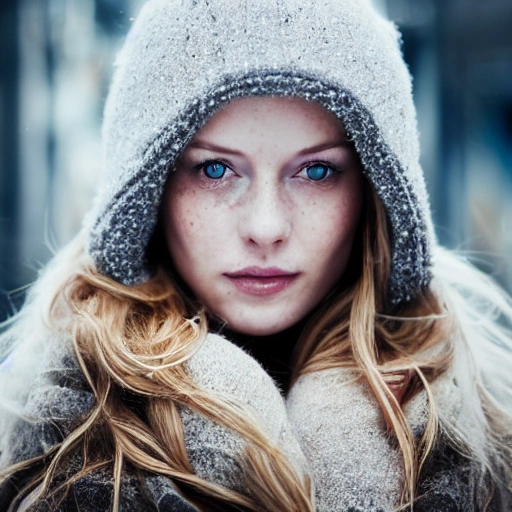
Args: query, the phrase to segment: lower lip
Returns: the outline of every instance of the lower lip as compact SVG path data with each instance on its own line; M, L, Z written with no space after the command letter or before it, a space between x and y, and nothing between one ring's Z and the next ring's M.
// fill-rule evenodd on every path
M296 278L297 274L292 275L263 277L245 276L227 276L238 290L246 294L257 296L271 296L279 293L288 287Z

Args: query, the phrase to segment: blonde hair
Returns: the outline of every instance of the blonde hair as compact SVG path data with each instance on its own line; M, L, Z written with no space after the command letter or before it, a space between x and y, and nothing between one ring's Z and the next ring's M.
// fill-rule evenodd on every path
M78 243L76 251L67 256L71 262L81 255L79 264L70 265L66 279L51 284L56 291L48 317L49 327L70 331L78 362L96 398L96 405L69 436L46 456L46 467L29 486L37 491L31 499L47 494L62 498L71 484L90 471L110 465L114 475L114 510L118 509L121 474L124 462L129 461L133 467L169 477L189 500L203 510L210 510L215 503L249 510L290 511L312 511L309 482L301 481L279 449L268 440L241 405L230 403L198 387L188 375L183 364L200 345L207 329L206 317L177 287L163 267L145 285L126 287L98 274ZM293 379L302 374L334 367L346 366L358 369L369 384L403 455L405 476L402 504L412 503L423 464L437 439L440 423L430 385L436 378L453 365L457 327L454 315L446 312L448 307L431 289L421 291L413 302L399 310L387 311L387 294L390 265L390 244L386 214L372 187L368 184L365 211L358 242L354 249L358 278L326 297L304 329L296 348ZM182 405L240 434L247 442L247 448L241 456L242 479L247 492L243 495L199 478L194 473L187 456L179 410ZM429 412L427 425L421 439L416 442L400 405L385 382L386 373L411 370L416 374L405 398L424 388L428 396ZM502 461L501 468L510 475L510 452L502 446L507 416L480 390L490 439L487 451L477 453L483 467L491 470L496 459ZM71 455L79 450L83 455L83 468L57 489L52 483ZM471 440L454 429L450 430L455 447L465 454L473 455ZM146 416L145 421L123 398L123 390L143 399ZM11 466L5 474L11 474L34 463L35 459ZM93 440L107 438L99 453ZM44 279L51 279L51 271Z
M44 459L47 464L28 488L36 490L31 499L47 496L57 501L64 498L69 486L88 473L111 464L113 468L114 480L113 510L118 510L122 467L127 460L136 469L160 474L170 478L190 501L203 510L212 510L215 503L255 511L312 510L308 481L302 481L277 447L270 442L242 405L229 402L197 386L187 373L184 364L199 347L207 331L204 312L192 317L188 314L186 300L177 293L167 272L161 268L149 281L139 286L125 287L97 273L86 255L78 271L61 287L52 303L50 317L59 327L70 331L79 365L95 397L95 405L74 431L47 455L10 467L10 474ZM247 449L240 456L241 478L245 494L216 485L196 476L186 453L183 429L179 412L179 407L185 407L235 431L247 441ZM83 458L83 468L57 488L51 485L72 454L79 452ZM144 418L129 404L125 394L144 398Z

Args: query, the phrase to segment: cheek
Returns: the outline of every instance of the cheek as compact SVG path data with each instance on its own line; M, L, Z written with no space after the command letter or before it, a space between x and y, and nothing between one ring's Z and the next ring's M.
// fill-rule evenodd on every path
M168 243L169 245L173 245L176 240L186 239L188 233L194 232L197 228L200 218L197 213L197 208L199 205L197 199L197 195L193 192L186 193L179 189L174 193L170 193L166 195L164 213L164 225Z
M351 254L354 240L359 225L362 208L362 186L357 182L347 190L335 191L324 195L319 199L308 202L302 212L305 228L303 232L302 246L307 253L311 263L317 270L317 275L324 286L335 283L342 277Z
M355 196L345 196L343 201L339 204L337 209L333 209L336 211L337 223L334 221L335 225L337 224L337 236L332 238L334 244L338 238L338 243L350 251L354 237L359 225L362 207L362 199L359 194Z
M175 263L179 267L182 260L186 260L186 255L190 252L190 248L198 245L198 238L205 230L204 219L207 215L201 214L205 207L199 199L197 193L176 186L171 189L167 190L164 199L163 220L166 239L167 244L171 257Z
M317 198L309 198L301 212L302 221L316 242L325 249L335 251L350 247L359 223L362 207L362 191L357 181L352 188L340 191L334 190Z
M171 257L178 271L186 281L195 279L196 275L207 272L209 266L214 264L219 245L226 236L226 215L216 202L212 200L211 195L203 194L195 189L185 188L173 190L166 194L163 215L164 227L167 245Z

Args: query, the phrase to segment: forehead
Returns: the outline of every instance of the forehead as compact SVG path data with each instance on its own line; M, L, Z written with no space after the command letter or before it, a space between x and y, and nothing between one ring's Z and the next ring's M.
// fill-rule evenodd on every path
M324 139L346 139L346 133L342 123L336 116L317 103L300 98L280 97L251 97L235 99L215 113L200 131L196 133L194 140L207 140L213 142L221 142L228 139L234 141L249 136L253 141L270 139L278 142L314 143L317 138L319 142Z

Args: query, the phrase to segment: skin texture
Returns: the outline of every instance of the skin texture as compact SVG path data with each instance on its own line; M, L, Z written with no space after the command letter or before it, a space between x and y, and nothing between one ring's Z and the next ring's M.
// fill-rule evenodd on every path
M300 99L267 97L237 99L215 114L186 147L168 181L163 200L163 217L166 242L177 271L208 311L226 322L232 330L251 335L268 335L280 332L303 319L333 287L343 274L350 255L362 208L363 188L359 159L347 137L341 122L318 104Z

